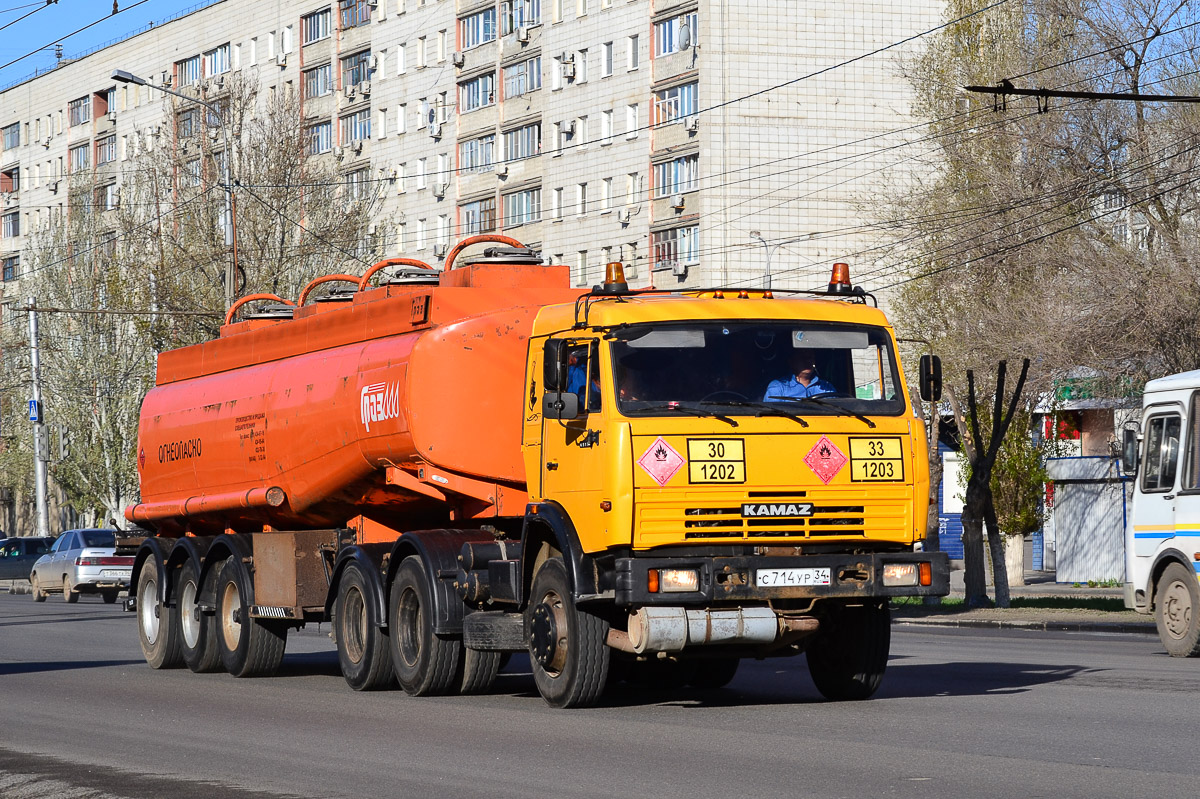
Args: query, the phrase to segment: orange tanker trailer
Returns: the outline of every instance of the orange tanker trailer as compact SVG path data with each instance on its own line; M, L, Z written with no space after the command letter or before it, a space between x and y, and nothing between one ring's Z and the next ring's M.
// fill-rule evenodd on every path
M925 472L923 434L907 403L892 334L883 316L840 281L834 299L777 299L769 292L629 292L618 274L592 292L569 288L569 273L504 236L480 236L454 247L441 273L410 259L390 259L357 276L333 275L313 281L294 303L267 295L249 296L230 309L219 339L160 355L157 382L143 402L137 455L143 501L127 510L128 519L158 532L140 548L135 566L140 641L149 664L246 675L271 673L282 659L288 628L332 619L342 671L354 689L384 688L395 680L412 694L482 691L493 681L504 653L528 650L539 691L554 706L586 705L601 695L613 658L632 669L648 659L677 662L682 679L713 686L731 679L740 657L807 652L818 687L829 697L856 698L875 691L887 657L887 596L946 593L949 581L945 556L920 552ZM853 385L848 397L800 406L791 397L761 397L766 376L796 352L817 353L824 370ZM849 468L795 470L796 455L821 449L840 454ZM235 322L238 311L259 300L276 302ZM467 245L501 244L457 263ZM341 282L346 287L315 296L317 287ZM930 368L925 393L937 391ZM388 266L395 274L372 287Z

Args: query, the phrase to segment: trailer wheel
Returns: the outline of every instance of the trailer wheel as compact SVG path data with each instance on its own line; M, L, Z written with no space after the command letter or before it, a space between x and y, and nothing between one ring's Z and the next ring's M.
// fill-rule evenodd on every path
M182 658L190 670L196 673L205 673L217 671L222 663L216 639L217 627L214 616L202 612L198 606L200 587L195 565L189 560L181 568L176 591L176 612L179 618Z
M376 598L372 596L370 587L358 564L352 562L347 565L339 583L332 624L336 641L340 668L347 683L356 691L377 690L389 687L394 678L387 632L378 623Z
M152 556L145 560L138 575L137 588L137 608L139 641L147 663L154 669L177 668L182 662L177 623L175 619L175 609L167 607L162 601L158 583L158 560Z
M592 706L602 695L607 681L611 651L606 644L608 622L576 607L568 583L566 568L561 558L545 560L534 577L530 603L525 614L525 628L534 679L540 693L549 705L561 708Z
M409 556L401 563L389 593L390 640L393 666L397 680L407 693L414 696L441 695L448 693L456 686L459 668L461 641L455 638L438 636L433 630L433 607L428 577L419 556Z
M282 660L286 644L287 628L285 623L249 617L249 607L244 598L248 596L249 576L239 560L230 557L222 566L217 579L217 608L218 631L217 638L221 661L227 671L235 677L249 677L268 676L276 671Z
M1155 599L1155 617L1157 630L1161 641L1172 657L1194 657L1200 654L1200 584L1194 571L1178 563L1172 563L1166 567L1158 583Z
M459 692L463 694L478 694L487 692L492 686L498 675L504 653L497 651L488 651L471 649L463 646L463 661L460 674L459 687Z
M880 685L886 667L890 646L890 610L885 602L872 603L852 607L833 605L820 633L811 642L806 651L809 669L815 685L823 696L832 701L853 701L866 699L873 695Z

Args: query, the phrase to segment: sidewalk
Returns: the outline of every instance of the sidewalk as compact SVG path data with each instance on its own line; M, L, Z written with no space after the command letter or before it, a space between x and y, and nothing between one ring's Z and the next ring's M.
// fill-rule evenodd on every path
M904 605L893 609L893 621L896 625L1038 630L1051 631L1157 634L1153 617L1126 610L1115 612L1087 609L1015 608L990 608L968 609L961 605L938 606ZM1067 583L1056 583L1054 573L1026 571L1025 576L1026 585L1010 587L1010 598L1042 599L1059 597L1073 599L1093 598L1122 599L1121 588L1095 588ZM955 569L951 574L951 599L961 599L965 596L964 571ZM987 587L988 596L994 598L992 586Z

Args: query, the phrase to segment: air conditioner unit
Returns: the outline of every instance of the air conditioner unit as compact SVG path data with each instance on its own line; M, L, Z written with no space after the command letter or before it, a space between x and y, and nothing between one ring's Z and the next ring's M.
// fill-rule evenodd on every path
M433 252L436 257L440 258L444 258L448 251L448 246L445 244L435 244L433 247Z
M494 170L495 174L499 177L506 177L508 174L508 164L502 162L495 165Z
M559 57L560 62L564 64L573 63L574 61L574 52L563 52Z
M628 224L630 221L632 213L630 208L628 206L617 210L617 219L620 224Z
M349 101L354 99L357 93L357 85L350 85L345 88L343 93L346 100Z
M56 180L49 183L48 187L51 193L57 193L59 186L59 181Z
M697 132L699 125L699 119L697 115L693 115L686 118L684 123L686 131L691 132Z
M575 132L575 120L571 119L562 123L561 130L564 135L573 136Z
M332 153L336 159L341 160L345 157L344 148L340 146L336 146L332 148Z
M432 191L435 198L440 199L444 198L448 187L447 183L443 181L437 181L432 186Z
M371 85L370 81L363 81L360 85L360 89L363 96L368 97L371 91Z
M682 194L674 194L671 199L671 208L678 210L682 210L685 206L685 196Z
M454 51L452 54L452 62L455 67L463 67L465 63L465 54L461 51Z
M377 71L380 67L380 57L379 53L375 53L371 55L370 64L370 71Z
M286 67L288 58L288 54L282 50L276 54L275 60L277 64L281 67Z
M562 65L562 69L563 77L568 80L573 80L575 77L575 66L573 63L565 62Z
M528 43L530 39L530 28L526 26L521 26L516 29L516 38L519 43Z
M440 138L442 134L442 123L438 122L431 122L429 127L430 135L434 138Z
M107 114L107 118L109 122L115 122L117 115L115 111L112 111Z
M682 263L676 262L672 267L672 275L680 277L686 277L687 273L687 265Z
M162 80L162 87L170 88L173 84L173 76L167 73L163 73Z
M363 144L362 140L356 140L352 142L351 147L353 151L356 155L361 153L363 148Z

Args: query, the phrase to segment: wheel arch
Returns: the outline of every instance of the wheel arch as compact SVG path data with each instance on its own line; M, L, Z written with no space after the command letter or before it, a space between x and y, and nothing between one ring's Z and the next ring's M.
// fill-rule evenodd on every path
M129 592L129 597L137 597L138 583L138 577L147 559L154 557L157 565L157 577L158 595L157 600L165 603L170 595L168 583L168 573L167 560L177 544L177 540L155 536L144 540L136 553L131 573Z
M385 587L389 590L401 563L409 556L419 556L430 583L434 614L433 631L439 635L462 635L465 609L456 586L459 564L459 555L465 543L495 540L491 534L476 530L435 529L405 532L393 545L387 563Z
M524 520L522 540L520 594L518 601L519 608L525 606L539 557L546 546L552 547L562 555L567 572L569 587L576 601L584 601L600 593L599 574L592 557L583 552L576 529L568 513L557 502L548 501L529 505Z
M215 580L210 580L210 575L220 564L231 558L236 559L244 569L246 560L253 558L253 546L248 536L226 533L212 539L203 559L203 564L197 576L202 592L202 604L216 605ZM252 575L247 574L251 579L245 580L247 596L241 599L248 608L254 606L254 583Z
M1147 589L1148 608L1154 611L1159 582L1163 573L1170 564L1177 563L1190 571L1195 572L1195 566L1192 560L1179 550L1174 548L1168 548L1157 554L1149 572L1149 582Z

